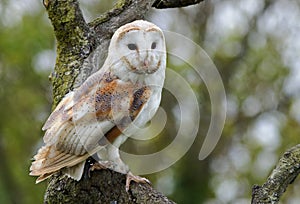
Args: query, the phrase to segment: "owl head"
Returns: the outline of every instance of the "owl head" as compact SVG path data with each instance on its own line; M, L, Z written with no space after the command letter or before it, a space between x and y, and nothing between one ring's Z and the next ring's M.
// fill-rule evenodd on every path
M135 75L149 75L153 74L159 70L165 68L166 60L166 49L164 36L162 30L158 27L152 23L142 20L137 20L121 27L115 32L111 40L109 48L108 56L108 60L114 72L118 75L122 75L126 73L131 73Z

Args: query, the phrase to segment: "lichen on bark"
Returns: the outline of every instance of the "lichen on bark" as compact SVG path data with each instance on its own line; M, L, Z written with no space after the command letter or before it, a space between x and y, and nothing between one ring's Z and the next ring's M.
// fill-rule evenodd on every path
M53 106L54 108L64 96L67 93L74 88L73 85L74 81L80 72L80 67L82 67L84 59L89 56L91 48L93 45L93 33L85 21L82 14L77 1L73 0L59 1L49 0L47 3L47 8L48 14L53 26L57 42L56 50L57 54L56 62L54 71L51 75L51 79L53 87Z
M300 145L297 145L285 152L270 175L267 180L262 186L254 185L252 191L252 204L269 203L275 204L278 203L281 196L286 190L289 184L291 184L296 178L300 172Z

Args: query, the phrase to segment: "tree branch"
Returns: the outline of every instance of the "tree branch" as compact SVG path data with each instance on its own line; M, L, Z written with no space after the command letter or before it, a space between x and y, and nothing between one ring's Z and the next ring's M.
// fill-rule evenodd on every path
M172 8L183 7L184 7L200 3L201 2L205 0L156 0L152 6L158 9Z
M102 170L98 171L91 172L91 178L85 177L79 183L73 180L62 175L53 176L48 186L47 191L45 195L45 203L92 203L123 203L134 204L138 203L153 204L158 203L167 204L171 204L175 202L168 200L168 198L163 195L155 190L148 184L139 184L132 182L130 188L129 192L126 192L125 187L126 176L122 174L109 170Z
M300 172L300 145L296 145L296 146L292 148L286 152L284 154L280 159L276 167L268 178L266 182L262 186L254 185L252 189L252 204L269 203L273 204L278 202L281 196L286 190L289 184L293 183L296 178Z

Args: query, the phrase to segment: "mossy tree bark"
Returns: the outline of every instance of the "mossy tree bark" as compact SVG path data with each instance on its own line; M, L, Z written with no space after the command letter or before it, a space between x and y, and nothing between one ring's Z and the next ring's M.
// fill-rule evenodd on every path
M54 109L61 99L70 91L80 86L90 75L98 70L102 65L107 55L107 51L111 36L117 28L127 23L137 19L142 19L147 12L152 6L156 8L170 8L186 6L199 3L204 0L119 0L115 5L113 9L103 14L88 24L84 19L77 0L44 0L43 3L53 26L57 42L57 56L54 71L49 77L53 86L53 107ZM45 203L175 203L156 191L149 184L132 184L128 194L125 190L125 175L120 174L109 170L93 171L90 177L86 176L78 182L64 176L59 173L51 178L45 196Z
M270 175L267 180L262 186L254 185L252 191L252 204L263 204L267 203L274 204L278 203L281 196L286 190L289 184L293 183L296 178L300 172L300 146L299 144L285 152Z

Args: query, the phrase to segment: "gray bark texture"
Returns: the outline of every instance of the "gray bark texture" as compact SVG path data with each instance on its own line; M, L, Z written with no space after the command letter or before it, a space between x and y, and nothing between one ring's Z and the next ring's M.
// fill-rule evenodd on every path
M199 3L204 0L119 0L111 10L101 15L90 23L86 22L83 16L77 0L44 0L43 3L48 13L49 18L53 26L55 35L57 42L57 57L55 67L53 72L49 77L53 87L53 107L54 109L64 95L75 88L79 87L90 75L98 70L102 65L107 55L107 51L110 39L116 29L125 24L138 19L143 19L148 10L152 7L159 8L170 8L187 6ZM44 198L44 203L110 203L114 204L125 203L174 203L160 193L155 190L148 184L139 184L132 182L128 194L125 190L125 175L109 170L93 171L89 176L85 175L80 181L75 181L59 173L51 177Z
M252 204L263 204L267 203L274 204L278 203L280 198L287 188L289 184L293 183L296 178L300 172L300 146L299 144L285 152L270 175L267 180L262 186L254 185L252 189Z
M90 177L85 177L78 182L59 174L52 177L49 183L48 188L45 195L45 203L74 203L93 204L100 203L115 204L126 203L130 204L143 203L156 204L161 203L170 204L175 203L166 197L152 188L149 184L139 184L132 182L128 193L125 189L125 184L126 176L116 172L109 170L102 170L98 171L91 172Z

